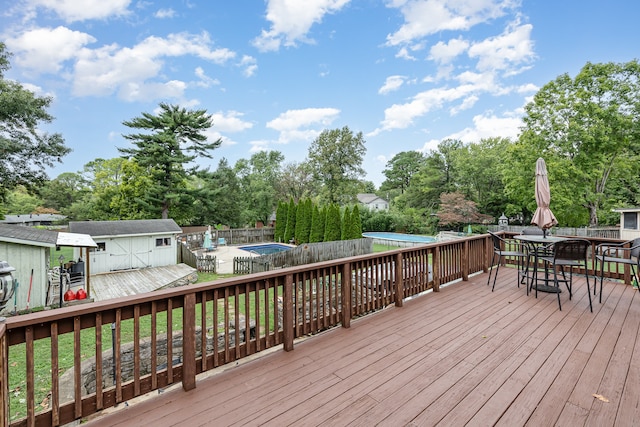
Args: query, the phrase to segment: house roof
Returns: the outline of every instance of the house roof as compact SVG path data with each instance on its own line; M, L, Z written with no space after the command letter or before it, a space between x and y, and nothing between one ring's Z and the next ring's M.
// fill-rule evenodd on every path
M25 226L0 224L0 241L15 243L29 243L35 246L42 246L55 247L57 240L58 232L46 230Z
M7 224L24 224L36 222L53 222L63 220L67 217L59 214L28 214L10 215L8 214L4 216L4 219L0 219L0 223Z
M640 212L640 207L628 207L630 208L625 208L613 209L614 212L626 213L627 212Z
M360 203L367 204L373 203L375 201L379 200L386 203L388 202L375 194L371 193L359 193L358 195L357 193L357 198Z
M69 223L69 230L73 233L78 233L87 234L93 237L133 235L165 234L170 233L182 233L182 230L173 219L153 219L149 220L129 220L107 221L78 221Z

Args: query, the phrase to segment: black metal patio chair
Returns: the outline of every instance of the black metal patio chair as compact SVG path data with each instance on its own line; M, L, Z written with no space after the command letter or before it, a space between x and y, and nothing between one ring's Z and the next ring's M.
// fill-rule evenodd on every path
M593 313L588 271L588 258L587 254L591 244L588 240L582 239L569 239L554 243L551 248L552 254L537 257L545 263L545 268L551 268L553 271L553 276L554 286L558 288L557 296L560 311L561 310L560 283L565 283L571 300L572 296L573 274L574 267L582 267L584 268L590 307L591 312ZM569 278L566 277L565 268L569 269ZM558 269L562 275L561 279L558 275Z
M491 264L489 267L489 275L487 285L491 282L491 276L492 270L497 258L497 266L493 280L492 291L494 290L499 269L501 264L502 258L516 258L518 261L518 287L527 276L524 274L525 270L525 262L527 255L524 251L520 242L512 239L505 239L490 231L489 232L492 238L493 246L493 254Z
M596 246L595 252L596 270L598 261L600 264L600 289L599 302L602 303L602 294L604 274L604 267L606 263L612 263L630 265L632 274L632 284L635 278L638 283L638 272L640 272L640 238L636 238L622 243L604 243ZM594 295L596 290L594 285ZM640 292L640 285L638 289Z

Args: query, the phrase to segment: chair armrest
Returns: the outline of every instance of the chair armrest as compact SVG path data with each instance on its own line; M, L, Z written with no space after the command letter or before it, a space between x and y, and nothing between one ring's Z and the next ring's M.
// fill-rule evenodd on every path
M596 250L595 254L600 256L612 258L630 258L631 251L640 247L640 244L632 247L623 247L622 244L602 244L596 246Z

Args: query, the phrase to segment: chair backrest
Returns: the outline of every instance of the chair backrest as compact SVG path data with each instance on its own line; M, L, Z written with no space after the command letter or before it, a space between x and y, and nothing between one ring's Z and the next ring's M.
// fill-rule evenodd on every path
M488 231L492 238L494 249L495 250L501 251L503 246L502 244L503 240L502 238L490 231Z
M633 258L640 258L640 238L636 238L631 241L631 246L630 256Z
M542 229L535 227L528 227L524 229L523 228L522 233L524 235L543 235L544 233Z
M588 240L580 239L570 239L557 242L553 245L554 258L558 259L580 261L587 261L587 252L591 245L591 244Z

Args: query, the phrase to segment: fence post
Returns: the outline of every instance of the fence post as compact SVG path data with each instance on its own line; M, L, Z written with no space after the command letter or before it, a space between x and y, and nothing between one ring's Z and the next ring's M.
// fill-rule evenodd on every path
M403 257L401 252L396 255L395 265L396 264L394 273L395 273L394 283L395 285L394 294L395 292L395 303L396 307L402 307L403 305L404 290L403 277Z
M293 351L294 332L293 297L293 274L286 274L283 292L283 321L284 351Z
M196 297L195 293L184 294L183 319L183 361L182 384L185 391L193 390L196 386L196 353L195 349L196 345L195 326L195 313ZM206 357L204 351L202 357ZM167 363L172 363L170 359ZM207 331L201 331L203 334Z
M341 300L342 316L342 328L349 328L352 315L352 295L351 278L352 274L351 269L351 262L347 262L342 265L341 280L341 290L342 296Z

